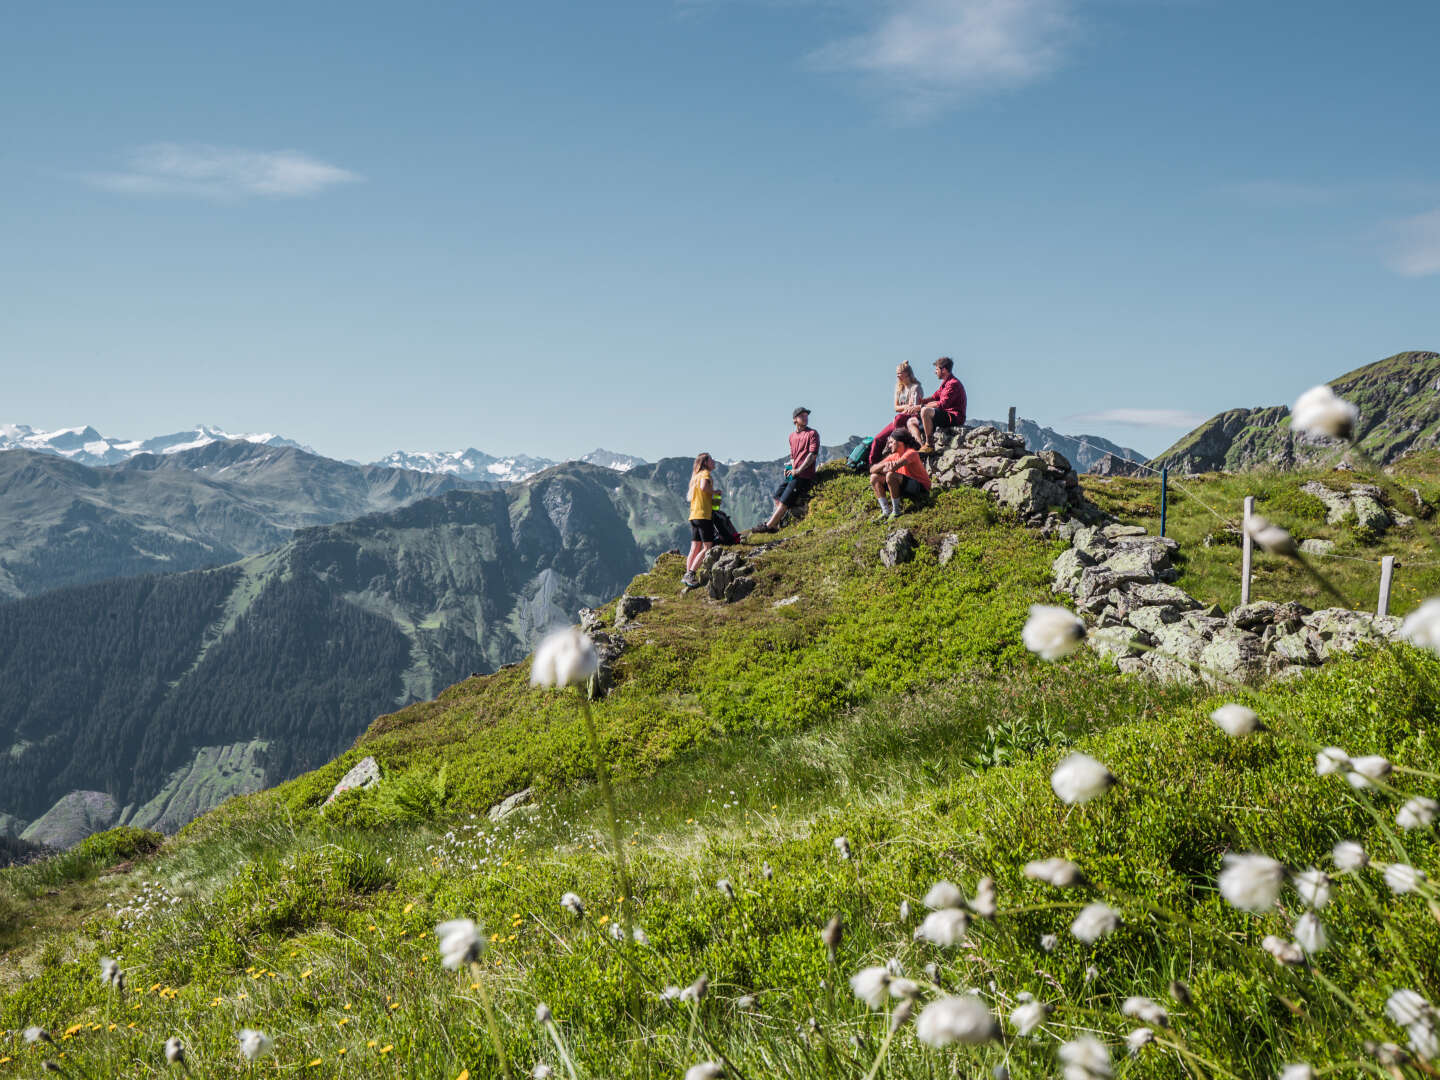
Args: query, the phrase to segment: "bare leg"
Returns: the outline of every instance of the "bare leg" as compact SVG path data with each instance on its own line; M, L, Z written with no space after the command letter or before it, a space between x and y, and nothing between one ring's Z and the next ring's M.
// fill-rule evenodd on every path
M933 437L935 411L934 407L924 407L921 414L924 430L924 445L931 445L931 441Z
M898 471L896 472L891 472L888 477L888 488L891 497L897 507L900 505L901 491L903 483L903 477Z
M693 572L698 566L703 559L704 553L708 546L699 541L692 541L691 549L686 561L686 568L687 572Z
M916 442L923 442L920 420L912 417L907 422L907 429Z

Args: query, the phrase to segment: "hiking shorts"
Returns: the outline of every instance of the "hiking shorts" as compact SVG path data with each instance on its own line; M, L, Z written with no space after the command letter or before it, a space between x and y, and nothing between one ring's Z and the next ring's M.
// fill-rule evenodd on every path
M934 409L933 424L935 428L954 428L963 427L963 420L959 418L953 413L937 405L931 407Z
M693 541L708 544L716 543L716 534L713 520L708 518L702 519L690 519Z
M927 489L911 476L902 475L900 494L904 497L915 499L922 499L928 494Z
M810 487L813 478L801 477L792 477L777 487L773 497L785 507L793 507Z

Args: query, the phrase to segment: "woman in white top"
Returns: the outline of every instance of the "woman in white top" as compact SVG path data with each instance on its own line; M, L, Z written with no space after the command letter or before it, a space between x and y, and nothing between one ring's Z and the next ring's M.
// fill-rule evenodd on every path
M908 362L902 362L896 369L896 384L894 398L894 406L897 414L903 414L907 408L918 407L924 396L922 387Z

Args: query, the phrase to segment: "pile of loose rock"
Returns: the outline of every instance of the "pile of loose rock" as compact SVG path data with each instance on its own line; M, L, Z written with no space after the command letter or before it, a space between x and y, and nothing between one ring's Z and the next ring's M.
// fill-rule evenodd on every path
M1029 524L1052 531L1070 520L1099 521L1102 515L1083 495L1078 476L1066 458L1056 451L1027 452L1023 436L986 426L967 430L937 429L933 442L937 454L929 463L933 486L942 489L964 486L980 488L991 494L1000 505L1013 510Z
M1217 605L1205 606L1172 583L1178 575L1172 560L1178 546L1173 540L1149 535L1141 527L1112 524L1073 528L1070 547L1053 564L1053 589L1073 597L1078 612L1100 631L1091 635L1092 647L1115 658L1121 671L1148 674L1165 680L1252 681L1297 672L1364 643L1376 644L1398 638L1400 619L1335 608L1313 611L1297 603L1254 602L1224 613Z

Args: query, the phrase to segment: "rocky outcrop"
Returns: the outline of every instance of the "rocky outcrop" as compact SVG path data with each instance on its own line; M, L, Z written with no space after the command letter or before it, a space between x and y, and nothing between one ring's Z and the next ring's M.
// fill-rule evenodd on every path
M639 614L650 611L653 602L651 597L626 594L621 596L616 604L616 612L614 625L616 630L623 630L633 622Z
M1179 546L1171 539L1151 536L1141 527L1113 524L1073 528L1070 547L1052 563L1053 589L1073 598L1077 610L1093 629L1089 642L1096 650L1115 659L1121 671L1174 681L1252 682L1309 668L1339 653L1352 652L1362 644L1378 644L1398 638L1400 620L1341 609L1314 611L1296 603L1254 602L1224 613L1216 606L1206 607L1172 583L1178 575L1172 562Z
M887 567L891 568L912 561L919 546L919 543L913 532L907 528L900 528L890 532L881 546L879 554L880 562Z
M113 797L106 793L97 791L72 791L60 799L44 814L29 825L21 834L21 839L55 848L66 849L93 833L105 830L115 824L120 814L120 808Z
M1351 484L1345 492L1336 491L1322 481L1309 481L1300 490L1321 500L1326 506L1328 524L1339 524L1352 521L1358 527L1376 534L1382 533L1393 525L1402 526L1410 524L1413 519L1403 514L1394 513L1383 503L1383 492L1378 486L1364 483Z
M755 587L754 568L748 558L737 549L713 549L706 562L708 572L707 593L712 600L732 603L749 595ZM714 551L721 551L717 556Z
M1053 449L1028 454L1022 435L1000 431L992 426L965 430L937 429L933 442L936 453L928 461L933 485L940 490L962 486L976 487L991 493L1001 506L1012 510L1028 524L1052 531L1070 520L1098 521L1101 512L1086 500L1080 488L1078 475L1065 457Z
M508 796L500 802L491 806L487 812L488 819L492 822L498 822L502 821L523 809L533 809L532 802L534 791L534 787L527 787Z
M328 805L343 792L355 789L367 789L379 783L381 777L379 765L374 756L366 756L348 771L335 786L323 805Z

